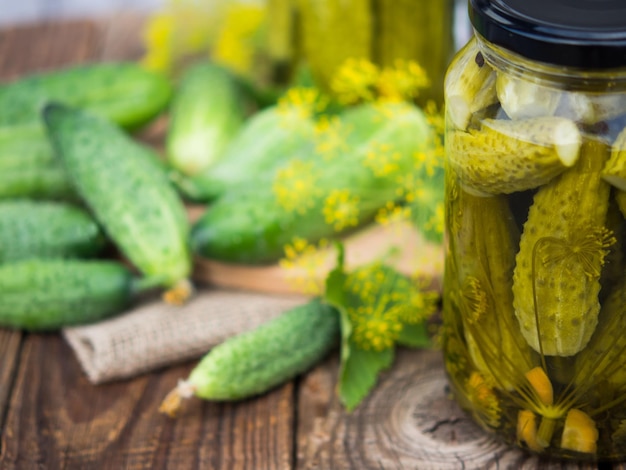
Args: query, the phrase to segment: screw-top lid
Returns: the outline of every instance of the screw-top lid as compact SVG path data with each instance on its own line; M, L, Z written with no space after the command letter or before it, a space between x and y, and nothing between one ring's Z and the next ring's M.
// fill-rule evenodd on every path
M626 67L626 0L469 0L469 12L471 21L476 31L488 41L533 60L559 65L592 69L600 69Z

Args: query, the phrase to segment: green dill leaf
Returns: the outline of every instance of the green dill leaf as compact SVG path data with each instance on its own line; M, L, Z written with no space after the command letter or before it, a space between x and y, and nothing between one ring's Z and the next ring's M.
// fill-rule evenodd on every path
M353 411L369 393L376 384L379 373L392 365L394 358L394 349L389 349L379 352L362 350L350 344L350 354L346 362L342 364L342 368L340 373L339 392L340 399L348 411Z
M403 328L396 342L399 345L415 348L427 348L432 345L430 337L428 333L426 321L416 324L404 324Z

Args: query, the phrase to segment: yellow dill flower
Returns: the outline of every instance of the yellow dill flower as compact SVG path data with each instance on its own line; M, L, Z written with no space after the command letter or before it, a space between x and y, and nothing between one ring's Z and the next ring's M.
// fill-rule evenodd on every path
M377 86L380 75L380 70L376 65L365 59L358 59L352 58L345 61L337 70L330 84L330 88L340 103L347 105L363 102L367 102L374 101L377 96Z
M199 4L186 1L176 1L172 0L166 8L150 16L143 29L142 36L145 52L141 60L142 64L149 68L166 72L171 72L179 62L192 55L207 52L212 31L220 10L216 8L212 10Z
M497 397L493 389L493 384L487 379L477 372L473 372L467 380L465 386L468 398L474 406L473 411L479 416L480 420L493 427L499 426L502 411Z
M261 5L235 2L229 4L226 11L213 48L212 55L213 59L242 74L249 74L253 72L255 63L255 54L259 46L259 35L265 20L266 9Z
M351 195L350 191L346 189L334 189L326 198L322 210L326 223L333 226L336 231L340 231L346 228L357 226L359 221L359 197Z
M444 136L445 126L445 114L443 109L438 107L437 103L433 100L429 100L423 108L426 118L430 125L438 136Z
M364 166L372 170L375 176L380 177L386 177L399 171L400 166L398 162L402 159L402 155L390 144L380 144L373 141L370 147L366 154L363 162Z
M410 324L414 325L426 320L436 313L439 299L439 293L435 291L423 291L414 285L407 285L406 297L399 300L402 306L400 312L400 319L405 324Z
M379 99L387 101L410 101L414 99L418 96L421 89L427 88L430 84L427 75L423 68L413 61L399 60L395 61L394 66L384 68L381 72L377 84Z
M314 88L299 87L295 87L289 89L278 101L277 108L283 119L285 126L289 126L294 120L310 119L324 110L328 102L326 97L318 90Z
M338 116L321 115L316 124L315 133L315 151L327 161L348 151L347 139L352 129L340 120Z
M277 171L272 187L278 203L285 209L289 211L295 211L302 214L314 206L315 200L320 194L320 190L317 186L317 178L313 163L294 158Z
M279 265L286 271L287 279L297 291L307 295L318 295L322 293L324 285L323 279L320 273L324 266L326 261L325 251L329 248L329 241L325 239L320 240L317 245L313 245L303 238L295 237L292 241L284 247L285 257L279 261Z
M411 213L411 208L397 204L392 201L388 201L383 207L378 210L375 216L375 221L382 225L390 225L396 222L410 219Z
M489 304L487 295L479 279L472 276L468 276L463 285L461 293L464 305L466 306L466 311L468 322L471 324L475 323L483 317L489 309Z
M350 299L350 307L347 311L353 328L353 334L352 339L357 347L367 350L381 351L392 347L403 330L405 325L416 324L426 319L436 311L436 303L439 297L433 292L421 292L416 283L393 269L381 263L374 263L367 266L360 267L348 275L346 282L346 291Z
M355 344L361 349L366 350L382 351L393 347L402 330L402 325L399 321L396 312L392 309L386 309L386 303L384 300L375 305L368 305L361 309L348 308L347 310L353 326L353 330L352 337Z
M146 49L146 53L141 60L142 64L148 68L153 70L164 71L169 70L173 57L172 49L173 47L173 35L175 30L174 17L164 13L160 13L152 16L147 23L143 33L143 39Z

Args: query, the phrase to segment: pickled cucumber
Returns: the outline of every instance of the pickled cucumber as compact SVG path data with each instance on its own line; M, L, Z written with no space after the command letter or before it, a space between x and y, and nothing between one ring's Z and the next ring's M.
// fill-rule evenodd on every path
M615 190L615 199L619 208L620 211L625 218L626 218L626 193L625 191Z
M461 297L459 302L464 322L463 326L469 354L477 369L499 388L512 388L523 378L523 374L533 367L532 351L519 334L513 308L512 279L516 250L520 234L512 216L505 196L479 198L459 190L458 196L451 204L449 212L459 219L454 225L459 229L452 232L451 242L458 256L459 265L451 267L451 276L446 279L456 284Z
M449 132L448 143L448 156L450 164L459 173L465 189L477 195L509 193L535 188L546 183L575 163L578 158L581 144L581 134L573 121L564 118L552 117L539 117L520 121L484 119L481 128L467 132L453 130Z
M609 201L610 187L600 176L609 153L607 146L602 142L588 138L582 144L580 157L576 165L538 190L525 222L516 261L513 280L514 307L523 336L532 348L546 356L571 356L582 350L588 342L598 322L600 281L600 274L608 248L614 241L611 234L605 227Z
M557 115L568 116L577 121L587 124L592 124L606 120L610 120L626 113L626 95L622 93L608 94L603 93L601 94L576 92L563 92L560 104L556 112Z
M455 58L445 78L444 85L448 117L454 127L461 130L467 130L472 114L497 102L496 89L495 85L496 75L494 71L485 61L475 39L472 39Z
M510 119L520 120L543 116L553 116L558 106L561 99L561 94L559 90L551 88L530 82L522 78L513 77L508 74L502 73L497 73L496 84L496 90L498 99L502 108Z
M613 389L623 389L626 385L626 337L623 333L626 329L626 316L624 312L626 304L626 278L622 278L602 305L599 315L599 324L592 336L586 348L582 350L580 354L576 356L576 373L575 382L578 388L594 386L603 381L608 381Z
M626 128L620 132L612 146L611 155L602 172L602 177L608 182L619 190L622 191L626 191Z
M550 86L543 85L529 81L522 77L513 77L506 73L497 73L496 88L497 97L503 110L509 118L516 120L542 116L550 116L565 117L574 121L586 124L593 124L605 120L609 120L626 113L626 97L623 93L615 94L602 94L563 90L556 85Z

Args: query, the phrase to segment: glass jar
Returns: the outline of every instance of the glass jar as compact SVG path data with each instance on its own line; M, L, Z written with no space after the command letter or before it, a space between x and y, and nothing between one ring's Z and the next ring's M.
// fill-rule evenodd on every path
M425 70L431 85L420 97L420 102L430 98L442 103L443 97L443 79L454 50L454 0L269 0L268 20L269 54L274 64L280 64L277 81L288 78L293 71L292 65L304 61L309 67L316 84L328 91L335 72L349 59L365 59L381 67L393 66L398 59L415 61Z
M457 400L480 425L515 445L545 455L588 460L616 460L626 457L626 239L624 235L626 208L626 3L622 0L470 0L469 12L475 35L453 60L445 79L446 120L445 259L443 318L445 366Z

